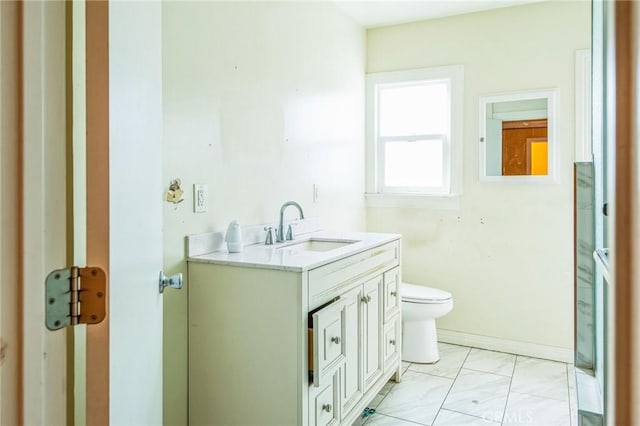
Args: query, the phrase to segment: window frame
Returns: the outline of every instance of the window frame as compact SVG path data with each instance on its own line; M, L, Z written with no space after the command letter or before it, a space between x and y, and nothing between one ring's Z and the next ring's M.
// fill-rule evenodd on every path
M366 81L366 135L367 167L366 192L368 205L378 205L389 206L389 199L394 199L403 205L408 198L413 207L417 201L445 197L455 197L462 193L462 129L464 124L462 120L464 68L461 64L448 66L367 74ZM434 83L446 81L449 87L449 138L443 134L409 135L379 136L379 91L385 87L398 87L416 85L422 82ZM397 141L421 141L439 139L443 141L443 185L439 187L394 187L386 186L384 180L384 148L386 143Z

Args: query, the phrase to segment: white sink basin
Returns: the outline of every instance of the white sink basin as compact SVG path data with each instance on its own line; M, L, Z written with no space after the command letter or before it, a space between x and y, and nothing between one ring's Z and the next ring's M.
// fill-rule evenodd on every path
M295 242L279 248L276 250L305 251L324 252L347 246L348 245L358 242L357 240L344 240L322 239L313 239L312 239Z

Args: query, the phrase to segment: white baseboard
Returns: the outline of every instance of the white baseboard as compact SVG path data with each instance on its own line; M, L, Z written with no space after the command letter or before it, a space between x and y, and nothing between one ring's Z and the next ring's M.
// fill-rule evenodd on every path
M437 329L438 340L442 342L460 345L521 355L563 362L573 364L574 360L574 354L572 349L537 344L493 337L479 335L443 329Z

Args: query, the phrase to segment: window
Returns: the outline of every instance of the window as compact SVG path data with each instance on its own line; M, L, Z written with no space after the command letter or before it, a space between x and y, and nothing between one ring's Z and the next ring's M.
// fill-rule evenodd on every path
M371 74L367 75L367 131L368 175L367 190L368 194L449 196L459 194L461 177L461 147L463 66L448 66L443 67L406 71Z

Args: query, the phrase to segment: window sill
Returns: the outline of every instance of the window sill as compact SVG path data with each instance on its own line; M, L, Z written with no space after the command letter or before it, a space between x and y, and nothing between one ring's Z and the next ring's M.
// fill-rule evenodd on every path
M399 208L418 208L442 210L459 210L460 206L460 195L433 195L411 194L391 194L365 193L366 207Z

